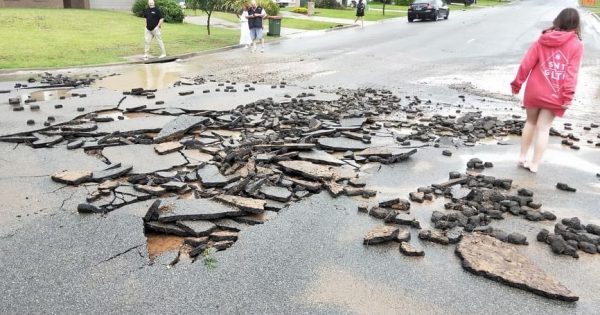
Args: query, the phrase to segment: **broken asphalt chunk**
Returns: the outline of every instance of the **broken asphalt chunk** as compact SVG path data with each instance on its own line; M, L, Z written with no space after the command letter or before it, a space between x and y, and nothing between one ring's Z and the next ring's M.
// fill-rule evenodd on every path
M213 198L216 200L224 203L229 205L237 207L243 211L256 214L264 213L264 207L266 203L265 200L228 195L220 195Z
M425 256L425 252L421 249L417 249L407 242L401 242L399 246L399 251L406 256L419 257Z
M395 240L398 236L399 232L399 228L391 226L380 226L373 229L367 233L364 237L363 242L364 245L373 245L387 242Z
M167 234L179 236L184 236L182 237L188 236L189 233L175 224L171 223L157 222L146 222L144 226L147 231L163 234Z
M158 196L166 192L166 189L162 187L158 186L143 185L137 184L138 185L134 185L134 189L138 190L138 191L146 193L151 195Z
M576 189L569 186L568 184L564 183L557 183L556 186L557 189L569 192L576 192Z
M202 168L197 170L197 174L201 182L204 187L222 187L226 185L230 180L226 177L221 174L219 170L216 166L212 164L208 164Z
M35 148L51 147L55 144L62 142L64 138L60 135L52 136L47 136L37 133L32 134L38 139L32 143L32 147Z
M337 138L318 138L317 142L321 148L337 151L349 151L347 150L355 151L364 150L369 147L361 141L350 139L343 137L339 137Z
M103 213L103 211L99 208L93 205L89 204L82 203L77 206L77 211L80 213Z
M159 143L168 141L173 140L182 136L189 130L208 121L209 118L200 116L180 115L165 125L154 139L154 143Z
M505 284L514 287L528 291L538 295L553 299L571 302L577 301L579 298L567 288L547 274L534 264L525 256L518 251L515 247L502 242L490 236L478 234L465 235L462 240L456 247L456 253L462 261L463 268L473 273Z
M244 212L237 208L215 201L207 199L179 199L165 206L168 211L160 213L159 221L164 222L170 222L188 220L212 220L226 217L241 216L245 214Z
M282 187L274 186L262 186L259 191L268 199L271 199L276 201L285 202L289 201L292 196L292 193L287 189Z
M160 155L167 154L178 151L179 150L183 148L184 146L178 142L163 142L165 143L160 143L155 145L154 148L155 152L159 154Z
M325 152L320 150L312 150L305 152L300 152L298 156L299 159L319 164L324 164L329 165L340 166L346 163Z
M133 165L126 165L122 166L119 162L119 164L114 164L103 170L97 171L92 172L92 181L99 182L108 179L114 179L122 176L128 173L133 169Z
M178 221L174 224L190 234L187 236L192 236L197 237L206 236L210 235L213 231L217 229L217 226L213 223L209 221L197 220L193 221L187 220L182 221Z
M161 200L157 198L152 204L147 211L143 219L145 222L158 220L160 214L160 210Z
M78 185L90 181L92 178L92 172L88 171L63 171L55 174L51 176L51 179L56 182L71 185Z
M304 161L281 161L277 163L283 167L285 171L296 174L299 174L307 178L314 180L348 179L355 177L354 171L345 169L338 167L327 166L316 164L310 162Z

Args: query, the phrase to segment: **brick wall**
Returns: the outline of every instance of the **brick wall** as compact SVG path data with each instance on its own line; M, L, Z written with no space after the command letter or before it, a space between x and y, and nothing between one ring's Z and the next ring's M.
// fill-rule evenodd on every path
M63 0L0 0L0 7L21 7L44 8L63 8L64 4L63 5Z
M89 0L91 10L92 9L104 9L123 10L127 10L127 11L131 10L134 0Z

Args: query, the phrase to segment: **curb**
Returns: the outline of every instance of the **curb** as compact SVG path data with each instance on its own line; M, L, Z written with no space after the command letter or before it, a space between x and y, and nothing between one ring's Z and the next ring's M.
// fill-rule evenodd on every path
M350 24L348 25L344 25L340 27L334 27L327 29L323 30L326 32L337 31L351 28L358 27L360 26L357 24Z
M11 74L19 72L34 72L39 71L62 70L76 69L95 68L101 68L108 67L129 65L144 64L144 61L122 61L124 62L119 62L104 64L96 64L84 65L61 67L39 68L20 68L12 69L0 70L0 75L4 75ZM199 56L216 53L227 51L242 47L242 45L237 44L203 51L168 56L170 57L183 60ZM274 38L268 42L274 42L286 39L285 37L280 37L278 38Z

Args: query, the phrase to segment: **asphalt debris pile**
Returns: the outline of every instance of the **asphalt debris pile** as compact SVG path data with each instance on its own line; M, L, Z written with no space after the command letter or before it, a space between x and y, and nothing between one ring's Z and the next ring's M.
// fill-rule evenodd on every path
M86 199L77 209L80 213L107 213L128 205L158 197L164 201L162 205L153 204L144 218L147 232L190 237L184 242L191 247L187 253L193 257L209 247L219 250L226 249L237 240L237 232L249 226L266 222L290 203L325 190L335 197L342 195L370 198L378 193L367 188L361 167L368 162L397 163L407 159L418 150L394 145L377 146L371 143L371 138L380 138L376 132L391 133L382 123L370 118L399 108L398 99L387 91L369 90L362 92L343 94L338 101L319 101L304 99L311 93L303 93L281 104L267 99L241 106L231 111L201 111L162 115L172 118L159 128L151 128L106 133L101 131L100 125L111 122L97 119L100 113L92 113L63 125L50 128L43 132L21 135L25 142L36 148L64 145L71 150L81 150L103 160L108 166L95 170L65 170L51 176L54 181L70 185L85 185L92 188ZM127 93L143 97L152 94L151 90L135 89ZM143 108L135 108L134 112L144 112Z
M491 162L484 162L477 158L473 158L467 162L468 173L450 172L448 181L432 185L428 187L420 187L414 192L409 193L409 200L399 198L383 201L374 207L359 206L359 211L382 220L389 225L401 225L419 229L418 239L443 245L458 244L465 234L474 232L489 235L501 241L518 245L529 245L526 235L516 232L507 232L489 225L495 220L503 220L506 215L518 216L530 221L551 221L556 220L556 216L551 212L542 210L542 204L533 200L533 191L523 188L518 189L516 194L510 192L512 188L512 180L494 177L471 171L493 166ZM433 210L431 217L432 230L426 229L421 230L421 223L409 214L411 202L422 203L426 201L431 201L439 197L444 197L451 200L443 205L446 211ZM383 243L384 241L372 242L368 234L364 239L365 244ZM407 247L403 244L399 250L404 253L402 246Z
M85 77L81 77L77 78L62 74L56 74L45 72L46 73L40 74L36 77L31 77L27 79L28 84L22 83L15 83L14 88L20 88L22 89L31 88L64 87L72 87L87 86L92 84L101 76L95 75L86 75Z
M573 150L580 150L581 146L580 144L583 143L600 148L600 133L597 133L595 138L592 131L595 130L597 131L600 125L597 123L590 123L586 125L580 127L579 133L577 135L573 132L575 127L572 122L564 122L563 127L564 131L562 132L555 128L551 128L550 135L559 137L563 138L560 144Z
M518 216L530 221L549 221L556 220L556 216L551 212L541 210L542 204L533 200L533 191L523 188L518 189L516 194L511 194L512 184L512 179L503 179L472 172L461 174L457 172L450 172L449 181L419 189L420 191L431 192L437 197L443 196L451 201L444 204L444 209L452 212L433 211L431 219L434 228L440 230L439 235L434 232L422 231L422 239L429 240L433 234L433 241L442 244L450 244L459 242L464 232L478 232L492 236L501 241L521 245L527 245L528 241L523 234L516 232L509 233L489 225L495 220L503 220L506 215ZM484 167L485 163L475 158L467 162L467 167L475 169Z
M537 241L548 243L553 253L559 255L566 255L575 258L579 258L578 250L591 254L596 254L600 252L600 226L593 224L583 225L577 216L572 218L564 218L560 222L555 224L554 230L554 234L550 233L547 229L542 229L537 235Z
M374 245L394 241L400 243L399 251L408 256L424 256L424 251L408 243L411 238L410 228L421 229L420 222L410 215L410 210L411 204L409 200L398 198L394 198L382 201L376 207L359 206L359 211L365 213L377 219L381 219L386 225L379 226L370 231L364 236L363 241L364 245Z
M480 140L489 137L504 137L510 135L520 135L525 121L513 118L505 120L502 120L494 116L485 116L480 112L470 112L458 117L452 114L448 115L444 115L436 114L430 117L423 117L419 119L419 123L413 127L413 134L398 136L398 141L403 142L409 140L416 140L426 142L431 141L443 136L453 138L469 146L474 145ZM409 113L408 118L413 116Z

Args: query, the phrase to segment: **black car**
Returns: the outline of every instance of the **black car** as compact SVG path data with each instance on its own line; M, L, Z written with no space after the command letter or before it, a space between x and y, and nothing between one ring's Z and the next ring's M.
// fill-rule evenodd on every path
M424 20L431 20L436 21L440 18L448 19L449 15L449 8L445 0L416 0L408 7L408 21L412 22L417 19Z

